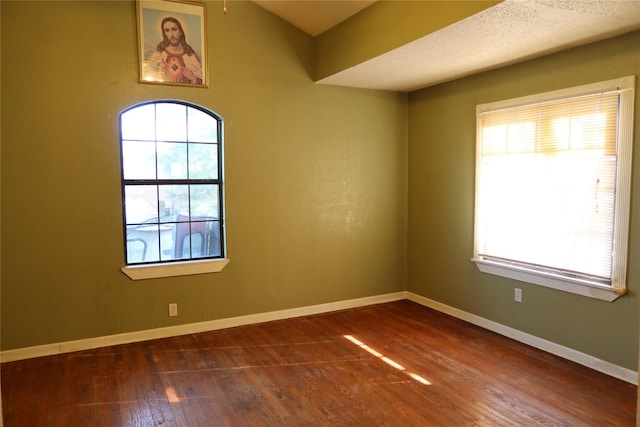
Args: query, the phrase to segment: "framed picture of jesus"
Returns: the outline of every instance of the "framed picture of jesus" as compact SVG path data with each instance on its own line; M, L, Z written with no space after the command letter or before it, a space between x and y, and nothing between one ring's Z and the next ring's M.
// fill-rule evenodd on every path
M156 0L138 0L136 4L139 63L139 81L145 83L149 83L203 87L208 87L207 51L206 40L206 4L193 3L180 1Z

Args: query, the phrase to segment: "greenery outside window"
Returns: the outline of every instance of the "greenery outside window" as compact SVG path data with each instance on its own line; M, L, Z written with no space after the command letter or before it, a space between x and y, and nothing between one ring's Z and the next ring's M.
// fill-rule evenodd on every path
M125 250L125 274L133 278L148 278L150 270L132 269L132 267L154 267L150 277L208 272L202 265L194 266L195 261L225 260L224 230L222 147L223 122L220 116L199 106L177 101L158 101L134 106L120 114L122 188ZM171 267L163 269L163 264Z
M633 109L635 77L631 76L579 87L477 106L476 201L473 260L481 271L613 302L626 291L633 125Z

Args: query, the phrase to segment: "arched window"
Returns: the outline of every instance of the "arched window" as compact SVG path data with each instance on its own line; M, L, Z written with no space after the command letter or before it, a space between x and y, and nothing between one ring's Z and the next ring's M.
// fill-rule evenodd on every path
M178 101L158 101L133 106L120 114L122 189L125 245L125 264L129 266L164 263L172 263L225 257L223 203L223 181L222 158L223 122L221 117L203 107Z

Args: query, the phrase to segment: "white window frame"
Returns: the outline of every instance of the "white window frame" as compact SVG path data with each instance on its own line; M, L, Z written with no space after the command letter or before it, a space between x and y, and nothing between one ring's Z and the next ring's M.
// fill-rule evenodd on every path
M484 112L603 92L618 91L620 95L617 136L617 149L616 188L614 222L613 255L611 279L611 285L592 282L535 268L483 257L479 252L478 215L476 211L474 234L474 252L472 260L480 271L487 273L606 301L614 301L627 292L627 267L632 161L635 75L601 82L507 100L478 105L476 109L477 122L476 175L476 206L478 202L478 173L482 156L482 123L481 116Z

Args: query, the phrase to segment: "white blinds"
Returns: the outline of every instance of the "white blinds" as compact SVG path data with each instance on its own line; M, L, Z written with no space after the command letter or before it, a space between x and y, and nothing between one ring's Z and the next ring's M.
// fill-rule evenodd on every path
M500 259L583 275L609 284L612 272L612 244L614 232L616 181L616 148L619 96L618 90L584 96L484 112L479 114L476 210L476 256Z

